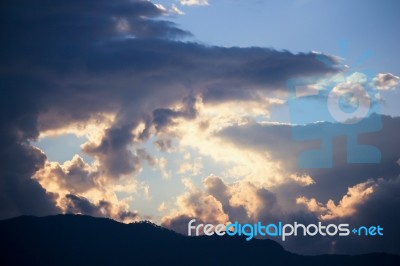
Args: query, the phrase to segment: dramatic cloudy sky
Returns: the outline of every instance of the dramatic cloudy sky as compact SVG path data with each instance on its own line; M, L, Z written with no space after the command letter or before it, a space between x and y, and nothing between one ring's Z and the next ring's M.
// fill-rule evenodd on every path
M398 12L400 5L398 1L334 1L294 0L288 1L238 0L182 0L144 1L138 0L36 1L12 0L1 4L0 118L0 220L25 214L42 216L59 213L75 213L109 217L124 222L147 219L182 233L187 231L187 222L193 218L205 223L258 222L349 223L354 226L379 224L384 227L384 237L336 237L291 238L283 244L286 249L304 254L335 253L356 253L378 251L400 253L400 212L400 147L399 38L396 29L400 22ZM324 147L323 152L304 161L307 151Z

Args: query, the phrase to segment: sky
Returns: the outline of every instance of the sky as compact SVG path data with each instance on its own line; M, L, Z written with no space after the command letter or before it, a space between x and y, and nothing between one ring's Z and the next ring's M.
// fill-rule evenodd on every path
M0 10L4 40L1 48L0 79L3 95L0 99L0 220L22 215L47 215L59 213L76 213L110 218L126 223L145 219L182 233L187 232L187 222L194 218L203 223L262 222L349 223L355 226L380 224L388 233L382 238L299 237L280 243L287 249L301 254L387 252L400 254L398 243L400 236L399 224L400 160L399 143L400 119L399 97L400 55L397 48L400 38L395 32L400 22L398 1L351 1L297 0L273 1L253 0L109 1L105 0L32 2L20 0L3 2Z

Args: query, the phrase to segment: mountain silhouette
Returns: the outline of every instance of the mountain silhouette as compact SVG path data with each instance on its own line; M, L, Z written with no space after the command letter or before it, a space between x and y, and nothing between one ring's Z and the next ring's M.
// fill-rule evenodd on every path
M23 216L11 219L0 221L0 231L1 265L148 265L283 265L400 265L400 256L381 253L374 253L362 255L336 255L302 256L287 251L275 241L269 240L258 240L246 241L244 237L214 236L187 237L148 222L143 222L128 224L123 224L110 219L68 214L44 217Z

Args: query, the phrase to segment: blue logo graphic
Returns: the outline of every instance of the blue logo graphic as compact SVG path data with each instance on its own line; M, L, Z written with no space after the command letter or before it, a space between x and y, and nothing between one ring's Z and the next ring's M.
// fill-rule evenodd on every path
M228 224L219 224L215 225L211 224L201 224L193 225L197 219L193 219L188 222L188 236L192 236L193 230L196 237L203 234L207 236L211 236L215 234L219 236L227 235L230 236L246 236L246 240L249 241L255 237L259 236L264 237L266 236L271 237L280 237L282 241L285 241L287 237L294 236L310 236L312 237L317 235L322 236L349 236L351 231L354 235L361 236L383 236L383 229L380 225L374 226L360 226L359 228L355 228L350 231L349 224L343 223L337 225L332 223L326 225L319 222L316 224L310 224L306 225L298 222L284 224L283 222L264 224L260 222L250 224L248 223L242 224L236 221Z
M374 82L374 73L370 71L357 72L348 70L329 78L321 79L307 77L290 79L286 83L292 130L292 138L296 141L319 141L320 145L317 149L307 150L299 154L298 163L299 168L331 168L333 163L333 152L332 143L334 137L346 136L347 163L379 163L381 159L381 153L376 147L365 144L360 144L358 137L362 134L378 131L382 129L382 123L379 111L379 94ZM333 64L324 61L327 57L316 54L325 64Z

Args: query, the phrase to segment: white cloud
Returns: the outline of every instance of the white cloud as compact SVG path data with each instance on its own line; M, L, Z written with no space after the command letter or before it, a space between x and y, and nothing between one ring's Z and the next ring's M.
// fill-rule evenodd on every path
M161 4L155 3L157 4L154 4L157 8L158 9L163 12L167 12L167 9Z
M272 105L279 105L275 99L269 99L260 95L257 101L255 100L250 103L234 101L228 102L227 104L203 103L200 98L196 103L197 117L191 120L177 119L168 128L169 137L166 132L164 137L172 138L178 146L180 151L194 151L193 157L188 152L180 163L177 173L182 174L195 176L201 174L211 174L213 170L206 166L200 157L210 159L216 164L221 164L225 166L223 172L215 173L231 180L246 179L254 183L265 185L281 183L285 181L283 170L280 165L273 160L266 150L262 152L244 149L223 138L219 137L217 133L228 126L235 125L245 124L254 122L253 118L260 114L267 115Z
M196 6L194 5L200 6L209 5L208 0L181 0L180 3L181 5L192 6Z
M315 182L312 178L311 176L307 175L296 175L292 174L291 176L290 174L290 178L300 185L303 186L309 186L313 184L315 184Z
M166 210L167 208L167 206L165 202L163 200L159 206L157 210L161 212Z
M185 13L181 10L174 4L172 4L170 8L166 8L164 5L160 4L153 4L165 15L184 15Z
M381 90L393 90L399 87L400 79L399 77L394 75L390 73L382 74L383 73L379 74L378 74L376 78L374 80L378 89Z
M310 212L317 213L321 213L326 211L327 210L325 206L321 203L320 203L314 198L309 199L303 196L296 198L296 203L299 204L305 205Z
M181 10L174 4L173 3L170 9L170 13L177 15L184 15L185 13Z
M152 197L150 193L150 187L146 182L142 181L141 183L140 181L139 187L141 191L143 196L144 196L144 199L149 200L153 199L152 198Z
M309 211L315 213L319 214L319 218L322 220L330 220L350 216L357 212L357 207L365 203L375 191L376 184L372 179L367 181L348 188L347 194L342 197L342 198L337 205L331 198L325 205L320 203L314 198L309 199L305 197L299 197L296 199L296 203L305 205Z
M158 166L163 178L166 179L170 179L171 177L171 172L167 170L167 159L163 157L162 157L157 160L158 162Z
M203 167L202 159L201 157L197 157L192 160L191 161L190 156L186 161L181 164L177 172L179 174L189 174L193 176L196 176L200 174Z
M77 212L90 215L110 217L123 222L131 222L139 217L136 213L128 211L133 197L129 196L122 198L117 196L116 192L131 194L137 193L138 185L136 180L129 178L123 177L119 180L114 180L107 178L99 171L98 162L94 161L91 165L86 162L78 155L74 155L72 159L63 163L47 161L44 167L37 172L33 177L39 182L41 186L45 187L47 192L57 194L56 203L62 212ZM149 190L143 184L139 184L145 195L149 198ZM83 208L89 205L91 209Z

